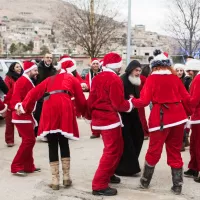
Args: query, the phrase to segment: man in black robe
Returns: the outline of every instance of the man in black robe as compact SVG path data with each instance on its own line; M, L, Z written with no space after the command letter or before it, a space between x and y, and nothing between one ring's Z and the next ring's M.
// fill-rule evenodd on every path
M144 138L144 134L143 130L138 111L135 107L130 113L120 113L121 115L124 126L122 129L122 131L124 142L124 151L119 164L117 168L115 173L120 176L131 176L135 175L141 171L139 163L139 157L142 147ZM125 72L121 77L122 80L124 85L125 99L129 100L130 96L134 96L135 98L139 98L140 96L140 87L139 87L141 83L140 77L141 71L141 66L139 62L135 60L133 60L128 66Z

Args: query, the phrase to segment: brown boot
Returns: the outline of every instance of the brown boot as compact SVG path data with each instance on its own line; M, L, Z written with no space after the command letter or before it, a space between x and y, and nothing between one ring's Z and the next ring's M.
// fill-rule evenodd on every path
M52 182L49 186L54 190L59 190L59 161L54 161L56 162L50 162L51 171L52 175Z
M61 159L62 163L63 177L63 185L66 187L70 186L72 183L72 181L70 177L70 158L63 158Z

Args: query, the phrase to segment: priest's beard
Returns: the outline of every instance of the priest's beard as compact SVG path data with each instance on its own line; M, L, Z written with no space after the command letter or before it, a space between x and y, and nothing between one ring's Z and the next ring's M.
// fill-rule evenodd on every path
M134 77L130 75L129 75L128 79L131 83L132 84L138 86L142 85L141 84L141 80L140 77L134 76Z

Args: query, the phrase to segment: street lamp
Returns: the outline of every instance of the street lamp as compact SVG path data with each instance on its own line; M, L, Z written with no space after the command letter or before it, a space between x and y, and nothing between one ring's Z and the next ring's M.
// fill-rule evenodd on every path
M128 0L128 24L127 39L127 66L130 62L131 52L131 0Z

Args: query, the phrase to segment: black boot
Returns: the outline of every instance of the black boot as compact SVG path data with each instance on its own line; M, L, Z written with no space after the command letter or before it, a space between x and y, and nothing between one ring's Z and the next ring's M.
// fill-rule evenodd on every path
M117 189L111 188L109 187L103 190L93 190L92 194L96 196L113 196L117 195Z
M197 177L194 177L194 181L198 183L200 183L200 173L199 171Z
M188 170L184 172L184 176L190 178L194 178L198 176L198 171L192 170L193 169L188 169Z
M117 184L119 184L121 181L122 180L118 177L114 175L110 177L110 183Z
M152 178L154 172L155 166L149 166L147 162L146 164L145 162L144 171L140 180L141 186L143 189L147 189L148 188Z
M172 168L172 177L173 187L171 189L174 194L179 195L181 194L183 181L183 170L182 168L178 169L176 169Z

